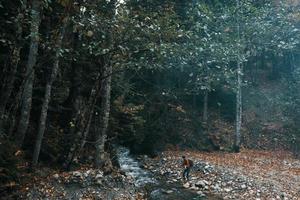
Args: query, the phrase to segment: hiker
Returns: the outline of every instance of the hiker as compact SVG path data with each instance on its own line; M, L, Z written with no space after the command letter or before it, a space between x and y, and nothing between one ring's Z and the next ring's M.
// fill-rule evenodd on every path
M190 159L186 159L186 157L184 156L182 156L183 160L182 166L184 167L183 174L183 180L189 180L189 176L190 170L193 165L193 163Z

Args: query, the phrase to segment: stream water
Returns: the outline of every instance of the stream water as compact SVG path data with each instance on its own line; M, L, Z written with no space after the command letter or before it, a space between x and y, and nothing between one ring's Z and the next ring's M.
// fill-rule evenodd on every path
M129 150L124 147L119 147L117 151L118 160L120 165L121 170L132 177L133 177L135 186L138 188L147 188L147 193L148 199L153 200L185 200L208 199L212 200L217 198L208 197L204 198L199 196L196 192L188 189L183 188L182 183L168 183L164 178L155 179L153 174L141 168L138 161L133 157L130 154Z
M133 176L134 182L136 187L140 187L145 186L145 185L150 183L153 184L157 184L158 182L154 179L150 173L140 168L138 161L131 156L130 153L129 149L128 149L124 147L119 147L117 150L118 161L120 165L121 170L125 172L126 174L131 176L132 178Z

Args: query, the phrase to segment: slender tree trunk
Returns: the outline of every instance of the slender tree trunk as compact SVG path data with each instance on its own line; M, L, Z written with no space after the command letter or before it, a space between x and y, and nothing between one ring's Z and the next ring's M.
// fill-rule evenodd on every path
M83 138L81 142L80 149L79 153L80 152L81 152L84 147L86 143L87 137L89 133L92 120L94 111L94 108L91 112L90 110L88 123L86 129L83 134Z
M41 110L40 122L39 124L38 133L35 145L35 147L33 155L32 166L35 167L37 166L40 151L43 137L44 135L46 124L48 110L48 106L50 101L53 82L55 81L59 68L59 62L60 52L62 45L62 41L64 37L66 26L68 21L68 17L67 16L64 20L63 18L63 24L59 33L58 38L56 44L56 50L55 54L54 63L50 79L49 80L46 85L44 99Z
M6 85L1 89L3 89L0 96L1 101L0 102L0 134L4 133L3 132L3 123L5 112L5 111L8 101L13 89L17 71L20 58L20 53L22 46L22 37L23 29L22 25L24 18L24 14L26 10L27 1L25 0L22 3L20 10L19 8L19 13L16 19L16 43L12 52L11 64L11 68L9 74L7 78Z
M111 79L112 67L110 63L108 65L104 66L104 72L102 76L107 77L102 80L100 95L101 95L101 104L100 106L101 110L99 114L99 127L100 127L96 140L96 145L95 143L96 148L95 165L97 167L102 167L105 161L105 144L107 137L107 131L110 114L110 108L111 88Z
M22 102L21 115L18 127L18 131L16 141L18 146L21 147L23 144L27 130L29 122L30 115L32 102L32 93L34 78L34 68L36 64L37 54L38 56L39 36L39 28L41 20L40 11L41 7L40 3L41 4L39 0L33 0L32 2L31 17L31 25L30 29L31 37L30 47L27 65L26 74L26 79L23 92L22 98Z
M208 91L206 90L204 91L203 106L203 122L206 126L208 119Z
M242 73L243 73L241 61L241 49L240 28L239 16L240 8L240 4L239 0L236 0L237 4L237 32L238 36L237 49L237 84L236 103L236 123L235 138L233 151L238 152L240 151L241 139L241 135L242 115Z
M77 158L80 153L86 142L86 138L90 128L90 126L92 119L95 105L99 96L100 86L100 76L99 78L95 83L94 87L92 88L88 102L84 109L79 113L77 115L73 132L73 140L66 158L64 165L65 168L69 169L74 159Z
M236 98L236 133L235 138L234 151L239 152L240 150L241 138L241 134L242 116L242 67L240 63L238 65L238 82Z

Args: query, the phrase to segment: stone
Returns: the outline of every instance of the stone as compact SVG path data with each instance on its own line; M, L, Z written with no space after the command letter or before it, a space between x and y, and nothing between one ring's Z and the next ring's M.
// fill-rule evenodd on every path
M211 183L205 180L202 181L207 185L211 185Z
M60 178L59 177L59 174L55 174L52 176L56 179Z
M102 180L101 179L97 179L99 180L96 180L96 184L101 185L102 184Z
M194 186L190 187L191 190L198 190L198 187Z
M206 196L202 191L198 191L197 194L201 197L205 197Z
M191 185L187 182L188 183L183 184L184 189L185 188L189 188L190 186Z
M173 193L173 191L171 190L167 190L166 193L169 194Z
M76 177L81 177L82 175L82 173L78 171L75 171L71 174Z
M203 188L206 186L206 183L203 181L201 180L197 182L194 184L198 187Z
M98 180L99 179L103 178L103 174L100 174L100 173L96 175L95 178L96 179Z
M162 190L162 193L169 194L173 193L173 190Z
M217 184L212 187L215 191L220 191L221 189L219 185Z
M228 193L232 191L232 189L230 188L224 188L224 191Z
M246 189L247 187L244 183L242 186L241 184L241 189Z

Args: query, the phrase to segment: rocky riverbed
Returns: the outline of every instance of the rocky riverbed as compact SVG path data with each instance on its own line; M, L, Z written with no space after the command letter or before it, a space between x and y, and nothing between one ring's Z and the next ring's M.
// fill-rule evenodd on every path
M110 174L106 175L100 170L92 169L88 166L69 172L50 171L44 175L37 176L29 183L23 186L18 199L69 199L73 199L88 200L92 199L115 200L186 200L195 200L200 199L213 200L226 199L249 200L300 200L300 161L293 158L289 153L254 151L246 150L236 154L218 152L212 153L207 153L192 151L168 151L161 153L157 158L150 158L147 156L132 157L126 149L119 151L121 169L116 169ZM194 161L194 166L191 172L191 176L190 181L184 183L181 179L182 168L181 165L181 155L185 155Z
M137 199L139 194L134 186L132 179L121 174L122 173L115 172L109 175L104 175L101 170L87 169L82 169L70 172L58 173L53 173L32 183L28 184L28 186L24 188L27 192L25 190L25 195L19 198L26 199L43 199L78 200L78 199L83 200L93 199L106 200L112 199L117 200Z
M300 174L296 171L300 169L300 161L295 159L288 155L280 157L266 153L250 152L243 152L238 154L218 153L209 154L197 152L183 152L169 151L161 154L161 156L155 159L145 157L140 159L144 162L143 167L155 174L158 179L164 178L168 184L179 184L183 187L191 191L195 191L199 196L208 199L217 199L274 200L278 199L287 200L291 199L294 200L300 200ZM184 154L193 160L195 164L191 173L191 180L185 183L181 182L181 162L180 157ZM287 176L280 169L274 167L278 165L277 161L281 164L285 170L290 170ZM266 174L266 166L261 163L270 163L274 163L269 168L269 174ZM280 182L275 180L279 178L283 179ZM236 163L236 165L230 164L230 162ZM230 161L225 162L226 158Z

